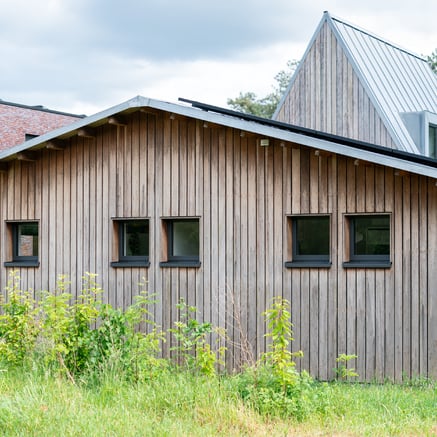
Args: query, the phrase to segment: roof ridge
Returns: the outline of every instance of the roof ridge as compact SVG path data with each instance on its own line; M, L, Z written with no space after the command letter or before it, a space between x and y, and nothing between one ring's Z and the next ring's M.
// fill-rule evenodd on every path
M333 21L340 23L351 28L368 36L393 48L416 58L422 61L427 62L427 60L422 56L409 50L402 47L397 44L390 41L380 36L379 36L372 32L338 17L332 15L327 11L323 12Z

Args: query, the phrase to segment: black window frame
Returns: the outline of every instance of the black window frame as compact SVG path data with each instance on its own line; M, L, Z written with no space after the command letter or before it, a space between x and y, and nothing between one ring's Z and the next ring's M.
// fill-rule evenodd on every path
M159 263L161 267L201 267L200 256L200 217L172 217L163 219L163 228L165 235L166 246L165 251L166 259ZM199 241L198 248L198 255L174 255L174 223L189 222L196 223L198 227L198 237Z
M391 214L387 213L376 213L374 214L356 214L347 216L347 223L349 235L349 261L343 263L343 267L385 268L391 267L391 255L392 251L391 244L391 235L392 223ZM389 236L389 254L357 254L355 247L356 225L358 219L367 219L371 218L384 218L388 220L388 225L387 227L380 225L374 227L374 229L387 229Z
M150 267L150 218L121 218L113 219L116 225L117 241L118 246L117 249L117 254L118 260L110 263L112 267ZM143 223L147 226L148 236L148 242L147 255L125 255L126 229L126 225L133 223Z
M4 263L4 267L37 267L40 265L39 261L40 231L39 220L22 220L18 221L7 222L7 225L9 228L11 239L11 244L12 260ZM19 230L21 226L27 226L31 224L37 225L37 246L36 250L37 254L32 256L22 255L19 254L19 237L21 234Z
M291 233L291 247L288 249L291 256L291 261L285 261L285 267L290 268L306 268L310 267L317 268L326 268L331 266L331 214L301 214L299 215L295 215L287 216L287 220L289 221L288 228ZM313 220L316 219L323 219L328 221L328 254L323 254L321 253L312 255L299 253L298 242L299 222Z

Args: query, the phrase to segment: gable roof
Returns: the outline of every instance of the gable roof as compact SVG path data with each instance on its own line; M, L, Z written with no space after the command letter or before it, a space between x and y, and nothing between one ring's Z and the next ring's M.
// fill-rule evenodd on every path
M401 170L431 177L437 179L437 160L405 152L371 144L322 132L291 125L286 123L275 121L185 99L179 99L187 104L175 104L138 96L134 98L96 114L80 120L70 125L52 131L7 150L0 152L0 161L8 161L17 158L20 153L45 148L51 142L57 139L65 139L75 136L83 129L89 127L95 127L109 122L115 116L147 108L187 117L219 125L257 134L264 137L302 145L318 150L324 151Z
M437 76L433 72L425 59L344 21L325 12L319 25L303 57L304 60L325 24L330 28L360 81L398 149L414 153L424 153L415 142L402 118L404 113L415 113L426 112L437 114ZM292 78L289 86L276 110L274 117L275 119L299 72L299 67Z

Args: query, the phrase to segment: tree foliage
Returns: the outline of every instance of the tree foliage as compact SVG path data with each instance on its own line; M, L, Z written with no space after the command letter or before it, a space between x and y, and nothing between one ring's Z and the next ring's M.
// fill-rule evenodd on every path
M288 60L286 69L279 72L274 78L275 80L275 84L271 93L264 97L260 98L253 92L240 92L239 96L233 99L228 99L227 104L233 109L242 112L266 118L271 118L275 111L279 103L282 96L286 90L290 81L292 75L296 69L299 62L296 60Z
M437 74L437 48L430 54L432 55L427 56L427 60L433 71Z

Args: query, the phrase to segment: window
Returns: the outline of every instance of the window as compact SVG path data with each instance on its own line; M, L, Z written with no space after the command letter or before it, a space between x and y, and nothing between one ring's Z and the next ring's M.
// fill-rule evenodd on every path
M324 215L309 215L307 216L294 216L288 217L288 227L291 238L289 254L292 260L285 263L286 267L330 267L330 216Z
M349 255L350 261L344 264L345 267L354 267L358 266L367 267L388 267L391 265L390 260L390 215L375 215L349 216L347 220L349 224Z
M160 265L164 267L200 267L199 248L199 218L178 218L176 219L163 219L163 228L166 244L166 253L164 254L165 260Z
M39 266L38 256L39 250L39 226L38 222L9 222L7 224L11 242L11 261L5 262L5 267L14 266L35 267Z
M426 110L424 111L416 112L400 113L402 119L409 134L421 153L432 158L437 159L437 114Z
M118 261L112 262L110 266L117 267L131 267L140 266L149 267L149 221L146 219L131 219L125 220L121 219L119 220L115 220L115 227L117 246L117 251Z
M429 140L428 144L429 156L433 158L437 158L437 126L431 125L429 125Z

